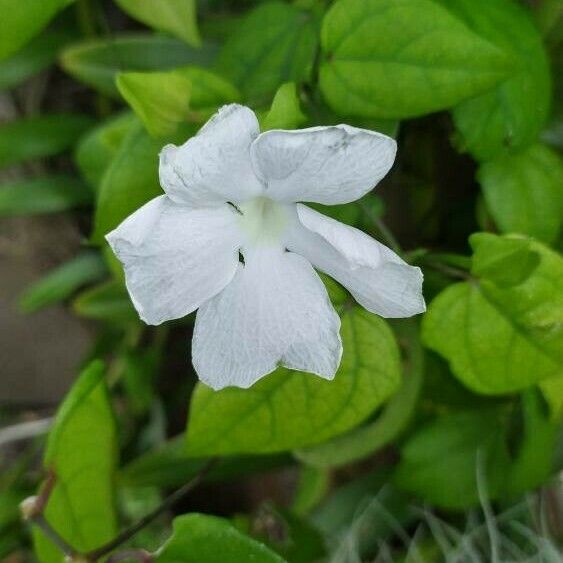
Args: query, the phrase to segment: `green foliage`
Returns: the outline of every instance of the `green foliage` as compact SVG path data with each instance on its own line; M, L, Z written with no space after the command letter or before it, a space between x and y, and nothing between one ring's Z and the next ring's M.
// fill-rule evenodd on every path
M0 20L0 59L3 59L17 51L44 27L54 16L60 10L74 0L26 0L26 2L14 2L10 0L0 0L0 12L2 16Z
M121 282L111 281L93 287L82 292L73 302L73 308L77 315L85 318L109 322L119 325L123 324L134 323L138 321L138 316L131 303L127 293Z
M0 0L0 218L8 217L0 235L0 257L8 256L6 305L28 260L62 264L22 290L18 308L29 314L59 303L58 310L27 317L31 335L65 311L88 329L85 358L108 359L88 365L64 400L47 440L44 468L58 477L44 517L77 552L77 562L155 508L170 491L196 479L196 490L114 551L117 560L140 548L159 561L300 563L368 561L515 560L536 554L521 537L528 534L556 562L561 557L516 511L538 486L549 490L561 468L563 405L563 198L562 129L563 11L558 0L239 0L40 0ZM159 153L167 143L184 144L224 103L243 102L257 114L261 131L344 124L383 133L398 140L397 160L377 190L350 204L331 206L309 203L317 211L368 233L423 270L427 314L415 319L385 321L361 309L343 286L321 273L331 301L342 317L343 361L333 381L279 367L249 389L230 388L215 392L198 382L189 357L195 315L154 328L141 322L126 288L123 269L103 237L146 202L163 193L158 177ZM28 423L28 404L22 417L17 406L0 409L0 560L28 556L30 538L18 518L17 505L38 490L37 452L47 420ZM26 361L51 363L67 350L63 327L52 325L41 346L57 341L53 356L44 361L25 341L2 361L7 375L23 353ZM63 554L31 521L36 560L47 563L63 563ZM59 389L58 365L47 372L39 363L29 377ZM60 214L28 220L19 216L65 212L63 230ZM501 518L510 523L508 534L501 530ZM198 511L226 515L225 521ZM493 516L498 507L511 517ZM120 419L115 425L110 398ZM19 345L18 323L12 336Z
M539 387L549 407L551 420L556 421L561 421L563 418L563 377L559 376L558 377L550 378L539 383Z
M159 563L215 563L219 561L226 563L240 563L244 561L250 561L258 563L284 563L283 559L270 550L264 545L244 535L227 521L217 517L200 514L188 514L175 519L173 523L173 535L163 547L155 561Z
M52 114L13 121L0 125L0 168L32 159L53 156L71 147L85 130L92 125L92 120L88 116L75 114Z
M463 508L477 504L479 499L478 478L481 479L487 498L496 498L504 483L508 454L504 441L499 411L476 411L460 412L443 416L421 428L401 449L401 460L394 476L394 482L398 487L421 497L426 501L448 508Z
M509 74L514 64L513 60L491 42L481 37L437 3L430 0L338 0L325 16L322 29L323 59L320 70L320 87L326 99L334 110L344 114L389 118L402 118L420 115L446 108L486 90Z
M468 387L480 393L501 394L524 389L542 380L562 374L563 348L563 289L560 282L563 276L563 259L557 254L541 244L530 239L511 239L484 233L472 236L471 242L474 250L475 274L483 274L482 278L452 285L442 292L431 304L423 323L423 339L427 345L448 359L455 375ZM537 254L538 262L535 267L527 262L522 276L521 256L530 252ZM499 276L500 267L515 269L516 276Z
M97 253L87 251L82 253L75 258L63 264L50 272L45 276L24 291L20 298L20 308L27 313L32 313L52 304L57 303L69 297L80 287L86 284L97 281L107 272L104 262Z
M58 31L47 31L38 36L25 46L9 57L0 61L0 91L9 89L15 87L28 78L46 68L56 60L58 52L70 39L70 34Z
M239 100L240 95L234 86L213 72L192 65L165 72L119 73L116 81L119 91L144 124L150 134L157 137L173 135L181 124L205 114L214 112L219 105Z
M156 70L163 71L189 64L208 64L215 56L215 48L207 45L200 49L195 49L178 40L157 35L143 34L117 36L111 39L89 40L69 47L62 52L60 62L65 71L77 79L107 95L115 97L119 95L114 82L116 73L126 71L147 71Z
M155 486L172 488L181 486L198 474L206 464L207 460L201 459L195 459L189 456L185 447L185 436L181 435L162 444L140 456L121 469L118 480L125 486L146 488ZM289 459L286 455L277 454L260 456L233 456L219 460L209 473L209 479L218 480L232 479L237 477L278 468L287 464Z
M476 277L487 279L500 287L509 287L518 285L526 280L534 271L540 263L540 254L534 250L527 240L519 237L498 237L481 235L480 239L485 242L486 246L477 247L477 251L474 255L471 266L471 271ZM478 244L479 236L472 238Z
M251 11L238 26L222 48L215 66L217 70L239 87L245 98L260 101L272 95L281 84L288 81L301 82L309 77L311 70L317 42L315 19L311 13L304 12L291 5L280 2L267 2Z
M454 109L453 116L460 135L460 148L469 151L478 161L492 158L508 149L523 148L535 141L546 121L550 109L551 81L548 60L539 34L525 8L511 0L439 0L462 19L477 34L512 55L515 66L511 75L490 91L462 103Z
M519 152L498 157L481 165L478 176L483 188L485 199L490 212L501 231L507 233L516 232L532 236L544 242L553 243L558 239L563 221L563 162L558 154L543 144L535 144Z
M137 119L130 113L126 112L112 117L92 130L80 139L75 152L75 162L83 177L93 188L98 189L104 174L117 152L129 130L137 123Z
M56 474L56 482L45 512L46 519L62 536L78 550L91 550L112 538L117 528L113 483L117 458L116 430L106 385L104 380L105 368L101 362L97 361L90 364L82 373L58 411L55 422L50 432L44 459L44 468ZM64 558L58 549L37 529L34 534L35 553L42 563L64 562Z
M100 185L96 210L94 231L91 239L98 244L103 242L103 237L119 224L126 217L145 203L162 192L158 182L158 155L164 143L160 140L155 140L150 137L141 124L137 122L130 127L111 163L105 172Z
M534 488L539 486L549 478L553 470L554 460L554 452L556 447L558 427L557 423L550 419L539 394L534 390L530 389L522 395L522 435L514 461L504 486L504 493L511 497L516 497Z
M270 109L262 121L261 126L262 131L274 129L296 129L307 120L306 116L301 112L297 90L295 83L286 83L278 89L273 99Z
M393 479L397 486L439 506L459 509L474 505L483 500L514 498L544 482L549 476L553 467L557 425L547 416L539 394L533 389L522 394L521 407L511 419L506 408L487 408L439 416L416 432L401 449L401 460Z
M328 381L303 373L280 368L247 390L231 388L216 392L199 383L192 398L187 433L188 454L196 456L241 453L261 453L288 450L316 444L342 433L357 425L396 391L400 376L398 352L392 333L383 320L358 308L353 308L343 314L341 333L345 353L334 381Z
M197 47L201 42L197 27L196 10L196 0L116 0L117 4L125 11L134 18L157 30L168 32L182 39L191 45Z
M207 112L212 113L220 106L224 104L240 101L241 96L238 90L227 80L223 77L207 69L196 66L189 66L178 69L177 72L186 77L191 82L191 92L190 105L195 110L199 110L205 115Z
M417 325L412 321L407 321L399 325L399 334L407 343L407 354L404 360L404 378L401 386L384 407L381 413L374 421L358 427L345 434L336 437L312 448L296 451L297 457L305 463L315 467L325 468L341 466L366 457L382 448L393 441L404 430L414 411L420 392L423 374L423 351L418 338Z
M190 105L191 82L187 77L176 71L147 73L133 72L118 73L116 83L120 93L141 120L150 134L156 137L163 136L173 133L180 122L187 118Z
M86 186L79 179L69 176L58 175L4 184L0 188L0 216L41 214L64 211L78 207L82 207L92 201L92 194Z
M330 487L330 476L327 470L305 465L301 470L298 484L292 508L296 514L304 515L308 513L323 499Z

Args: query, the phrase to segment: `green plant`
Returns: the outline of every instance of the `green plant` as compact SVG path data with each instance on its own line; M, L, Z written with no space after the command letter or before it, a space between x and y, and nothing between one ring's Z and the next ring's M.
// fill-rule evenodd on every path
M555 561L563 530L545 521L538 527L525 510L498 535L490 511L496 510L500 522L527 495L547 496L561 467L561 422L563 414L563 125L563 9L559 0L297 0L292 2L247 0L128 0L0 1L0 97L18 110L13 119L0 125L0 217L67 212L82 233L84 249L21 293L22 315L61 303L96 327L95 341L48 434L40 478L33 463L34 442L22 450L0 478L0 557L30 548L43 563L121 555L162 561L297 562L521 560ZM164 145L185 143L224 104L241 103L256 111L263 131L346 123L396 138L399 156L389 178L361 199L344 205L311 207L372 235L424 273L425 315L409 319L385 320L356 306L343 286L322 277L342 323L344 358L333 382L281 367L249 389L228 388L215 392L196 379L188 351L194 315L153 328L143 324L131 303L121 267L103 238L133 212L160 193L157 158ZM266 502L271 490L244 504L242 478L255 485L271 473L292 475L281 503ZM47 479L38 500L24 505L33 527L32 541L19 522L17 504L35 491ZM213 487L223 491L226 483L237 490L235 503L222 505ZM202 490L190 506L169 491L191 492L196 483ZM7 413L0 413L8 428L0 438L14 439Z

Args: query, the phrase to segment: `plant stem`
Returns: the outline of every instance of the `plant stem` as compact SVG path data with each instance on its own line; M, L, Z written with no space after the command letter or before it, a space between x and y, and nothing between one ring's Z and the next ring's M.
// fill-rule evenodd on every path
M37 514L31 518L31 522L42 530L42 531L61 551L67 558L72 559L77 555L73 547L64 540L57 531L53 529L42 514Z
M199 485L212 468L217 464L218 459L210 459L196 476L180 488L167 497L157 508L120 533L113 539L96 549L84 554L75 549L51 526L44 516L44 511L56 482L56 474L51 470L39 494L35 499L26 518L40 529L61 551L69 561L96 561L109 554L127 541L142 529L151 523L160 515L171 508L189 492ZM124 559L133 558L144 563L152 562L153 556L144 549L129 549L113 554L107 561L117 562Z
M174 492L165 499L160 506L120 533L113 539L100 547L85 554L86 559L92 561L96 561L109 553L127 541L142 529L148 525L164 512L171 508L185 496L189 492L199 485L204 478L215 464L218 461L212 458L193 479Z
M466 280L470 280L474 279L469 273L461 269L450 266L442 263L436 262L429 262L425 265L443 273L450 277L460 279Z

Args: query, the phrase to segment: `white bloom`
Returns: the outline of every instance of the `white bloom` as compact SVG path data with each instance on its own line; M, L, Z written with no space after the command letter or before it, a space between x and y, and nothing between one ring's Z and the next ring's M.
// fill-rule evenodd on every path
M408 265L393 252L364 233L318 213L298 201L340 204L357 200L373 188L393 166L397 143L385 135L344 125L290 131L274 130L260 134L255 113L240 105L224 106L196 135L181 146L166 145L160 156L160 180L165 193L143 206L106 237L113 250L124 266L127 286L133 302L143 321L154 325L184 316L198 308L192 347L193 362L200 379L215 389L231 385L247 388L280 365L333 379L341 358L340 320L331 304L325 288L313 267L325 272L345 286L363 307L384 317L407 317L424 311L421 269Z

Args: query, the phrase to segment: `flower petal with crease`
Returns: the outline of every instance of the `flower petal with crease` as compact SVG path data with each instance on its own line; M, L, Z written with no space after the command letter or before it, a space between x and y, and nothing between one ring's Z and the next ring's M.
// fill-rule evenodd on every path
M260 194L262 190L262 184L255 175L250 160L250 145L259 133L259 125L255 114L248 108L235 104L222 107L196 135L180 146L166 145L161 152L159 173L161 186L173 200L195 206L219 205L226 202L238 203Z
M252 162L257 174L266 184L265 195L275 200L287 202L308 201L326 204L340 204L357 200L373 188L389 171L395 159L396 143L393 139L383 134L345 125L319 127L292 131L274 130L263 133L251 145Z
M124 265L127 287L133 302L141 318L148 324L157 325L167 320L181 318L193 311L224 288L232 279L237 269L240 237L236 224L236 213L227 205L215 208L195 209L172 202L167 196L160 196L152 200L130 216L106 237L115 254Z
M302 204L297 204L297 213L301 225L296 227L288 242L288 248L308 259L315 267L331 276L349 290L358 303L370 311L386 318L395 318L408 317L425 311L425 304L422 292L423 275L419 267L410 266L391 250L360 231L321 214Z
M309 263L302 257L277 247L263 246L247 257L245 266L240 266L232 282L219 294L202 306L197 313L192 350L194 366L200 379L216 390L231 385L247 388L280 365L317 374L327 379L333 378L341 359L342 346L339 334L340 320L333 308L323 284Z

